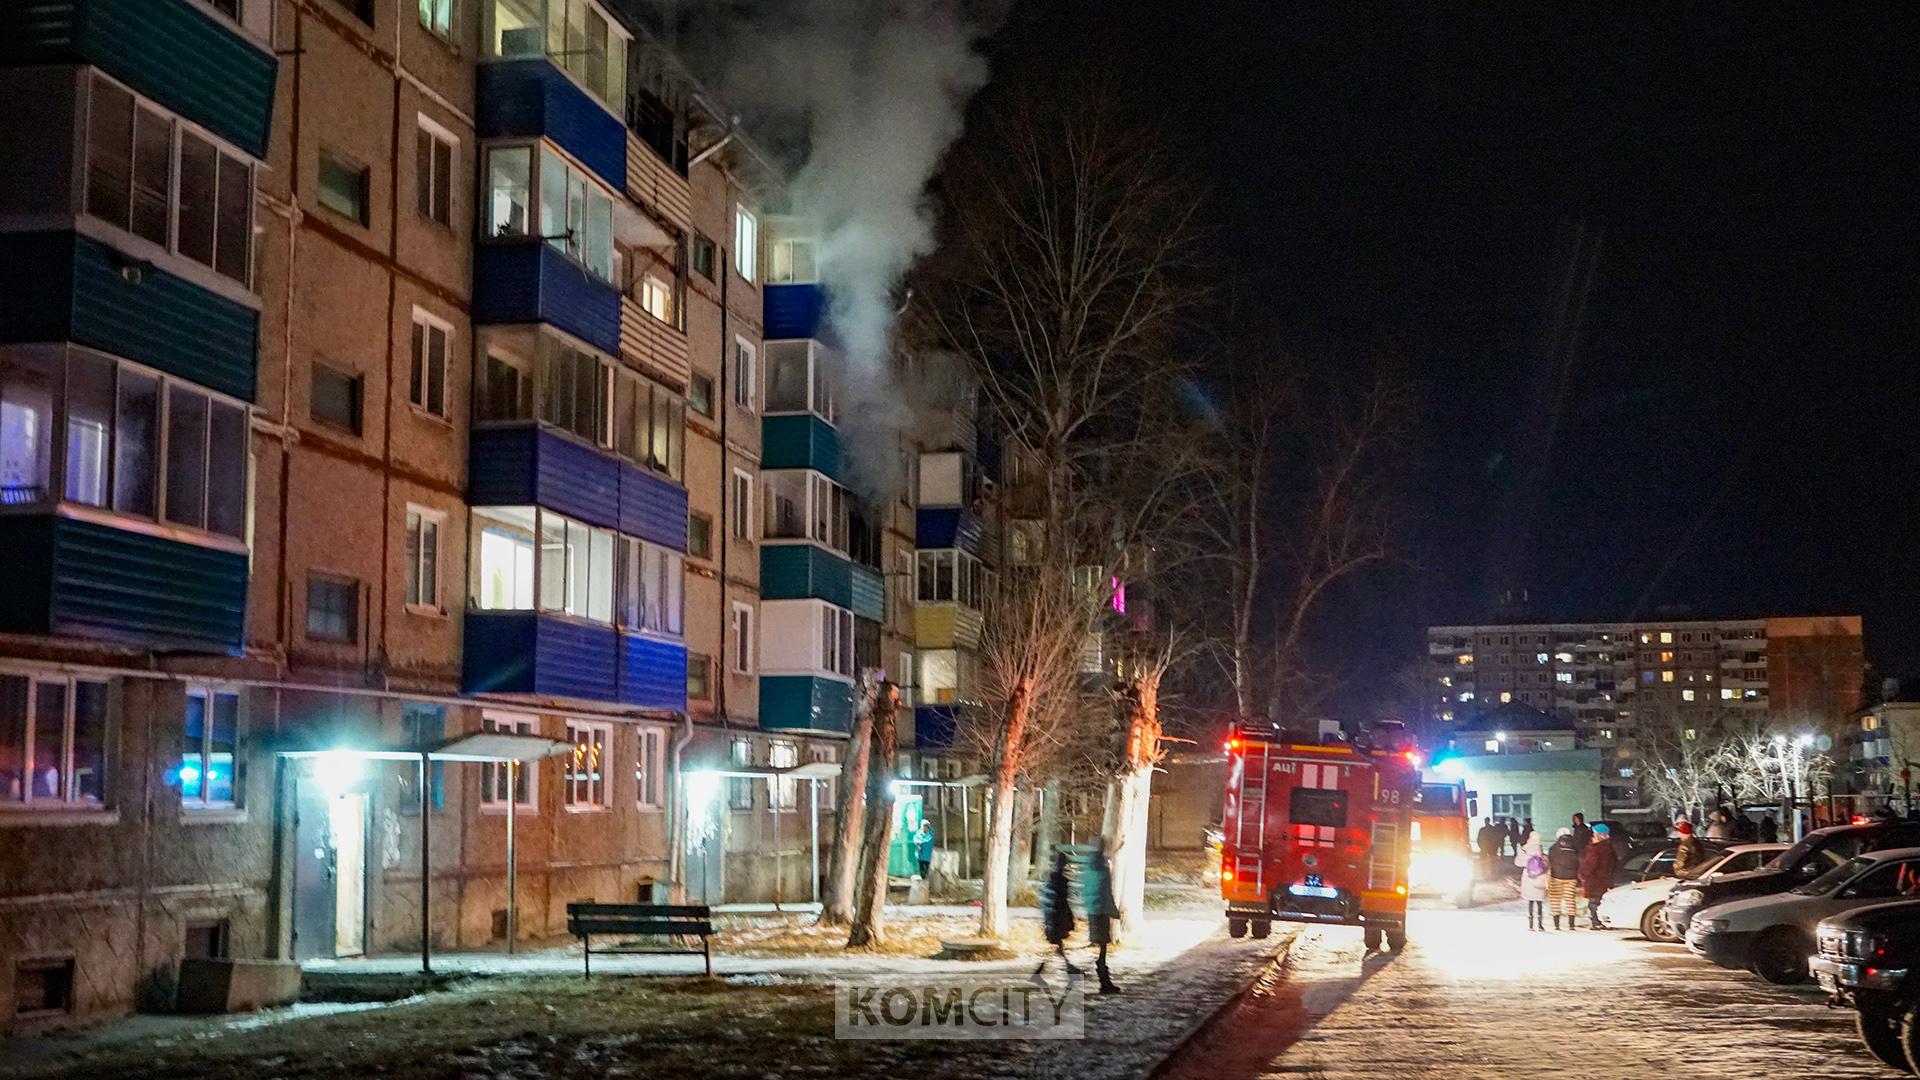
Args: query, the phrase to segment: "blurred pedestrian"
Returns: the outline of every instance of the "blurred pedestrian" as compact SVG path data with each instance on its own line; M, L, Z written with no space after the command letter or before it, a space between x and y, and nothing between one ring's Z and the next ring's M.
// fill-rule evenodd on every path
M1529 834L1514 858L1514 864L1522 868L1520 891L1522 899L1527 902L1530 930L1545 930L1545 903L1547 898L1549 869L1538 832Z
M1489 869L1488 877L1492 877L1491 870L1493 863L1502 853L1505 845L1506 835L1504 830L1494 824L1493 819L1485 818L1476 836L1476 843L1480 856Z
M1512 817L1507 817L1503 819L1503 826L1507 833L1510 845L1517 855L1525 841L1527 833L1523 832L1518 820Z
M1597 930L1604 929L1598 914L1601 898L1613 887L1618 861L1614 846L1611 842L1610 828L1605 823L1593 825L1594 843L1589 845L1582 857L1580 875L1583 890L1588 902L1588 912L1591 928Z
M1583 853L1593 839L1593 831L1587 823L1583 813L1573 813L1571 820L1571 829L1575 848Z
M1113 920L1120 915L1114 895L1111 870L1103 836L1095 836L1082 879L1082 900L1088 920L1089 942L1098 947L1096 970L1101 995L1118 993L1119 989L1111 979L1107 960Z
M1043 917L1043 934L1065 966L1070 983L1083 972L1072 964L1065 951L1064 944L1074 931L1075 921L1070 902L1071 886L1067 870L1067 857L1064 851L1056 851L1053 868L1039 889L1039 902ZM1034 972L1032 982L1045 985L1044 973L1053 956L1045 956Z
M1675 823L1674 827L1679 837L1674 856L1674 870L1676 877L1683 879L1694 877L1703 867L1706 853L1702 844L1693 834L1693 824L1689 821L1683 819Z
M1769 813L1763 817L1758 826L1757 834L1759 842L1771 844L1778 842L1779 832L1778 821Z
M1560 930L1563 915L1567 921L1566 930L1577 929L1578 902L1580 889L1580 873L1582 854L1571 827L1561 827L1556 834L1556 840L1547 852L1546 860L1548 864L1547 901L1555 929Z
M915 857L918 867L918 877L930 882L930 867L933 857L935 845L935 833L929 819L923 818L913 838Z
M1726 840L1731 838L1730 820L1724 808L1716 808L1709 816L1707 822L1706 837L1710 839Z
M1519 831L1519 835L1524 838L1534 836L1537 832L1535 825L1530 816L1524 819Z

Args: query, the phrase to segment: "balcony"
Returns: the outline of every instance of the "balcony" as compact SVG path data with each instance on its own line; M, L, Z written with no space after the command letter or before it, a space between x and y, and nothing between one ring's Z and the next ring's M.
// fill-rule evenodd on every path
M614 530L683 552L686 548L687 494L684 488L608 452L599 451L548 429L530 425L510 428L479 428L473 432L470 444L468 503L474 506L537 505L593 525Z
M0 6L0 66L87 64L96 66L166 108L201 125L255 157L267 156L278 62L266 48L243 35L236 26L185 0L17 0Z
M646 206L683 233L691 231L691 191L688 179L676 171L636 134L627 134L626 191L636 201Z
M0 342L17 343L70 341L123 357L247 401L254 401L259 312L118 252L89 237L71 232L18 234L0 237L0 294L8 298L0 308Z
M850 731L853 711L853 688L851 683L821 676L780 675L761 677L759 707L761 728L769 730L787 730L845 734Z
M644 369L659 379L683 388L689 384L691 373L687 338L683 332L653 316L631 297L622 295L620 299L620 325L619 352L628 362Z
M918 705L914 710L914 747L923 750L948 749L953 746L957 729L960 706L952 704Z
M985 531L985 524L979 515L964 507L923 507L916 512L916 546L923 549L941 549L956 548L976 555L980 554Z
M837 481L841 478L841 453L837 430L823 418L813 414L786 414L762 418L762 470L811 469Z
M885 622L887 617L887 586L884 576L880 571L854 562L850 567L850 606L857 617L873 622Z
M465 618L462 691L477 694L528 694L543 697L562 697L670 711L685 711L686 647L550 613L527 611L468 611Z
M853 608L852 562L814 543L797 543L762 543L760 554L761 597L765 600L819 599L843 608Z
M922 602L914 606L914 639L916 647L924 649L977 649L980 644L985 618L980 611L957 603L934 603Z
M620 352L622 344L621 293L610 284L597 279L553 246L533 240L479 244L474 252L473 322L477 325L506 325L541 323L552 325L611 355Z
M628 190L629 135L624 124L545 57L490 61L478 67L475 129L481 139L546 137L617 191Z
M827 306L824 288L818 284L767 284L762 288L763 322L764 338L769 341L791 339L817 339L823 331Z
M9 553L9 569L0 585L0 631L71 636L149 648L239 656L243 646L249 560L245 551L197 545L91 521L48 515L0 517L0 549Z

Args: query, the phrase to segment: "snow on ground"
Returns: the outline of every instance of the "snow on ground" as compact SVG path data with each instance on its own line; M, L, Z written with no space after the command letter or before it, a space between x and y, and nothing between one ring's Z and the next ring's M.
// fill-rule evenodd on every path
M1185 1054L1172 1075L1190 1080L1306 1075L1328 1078L1633 1078L1680 1074L1696 1079L1773 1076L1817 1076L1834 1080L1889 1076L1857 1042L1851 1012L1828 1009L1814 990L1774 987L1749 974L1718 968L1676 946L1650 944L1636 933L1581 931L1540 933L1527 930L1523 908L1514 904L1487 909L1415 911L1410 917L1411 946L1405 956L1364 955L1357 929L1312 929L1298 940L1283 976L1266 982Z

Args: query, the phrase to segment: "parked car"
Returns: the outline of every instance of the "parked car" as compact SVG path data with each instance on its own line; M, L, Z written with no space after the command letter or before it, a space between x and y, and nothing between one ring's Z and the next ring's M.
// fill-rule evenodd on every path
M1668 897L1676 886L1672 873L1673 847L1665 847L1644 860L1640 877L1611 889L1603 896L1598 911L1603 924L1616 929L1639 929L1648 940L1670 943L1681 940L1668 930L1663 915ZM1736 873L1757 869L1787 847L1783 844L1741 844L1728 847L1695 878L1688 880L1705 881L1720 873Z
M1821 988L1829 993L1829 1004L1857 1009L1858 1033L1871 1052L1884 1063L1898 1070L1920 1073L1920 900L1873 905L1820 921L1815 934L1819 952L1808 963Z
M1668 900L1664 915L1669 931L1677 937L1684 936L1695 913L1727 901L1782 892L1791 887L1811 881L1861 852L1920 845L1920 822L1885 822L1826 828L1809 833L1762 869L1742 874L1723 874L1710 884L1698 884L1675 890Z
M1627 856L1619 863L1615 877L1617 885L1656 879L1671 879L1675 877L1674 862L1677 845L1674 839L1663 839L1655 842L1635 845ZM1729 842L1714 840L1700 840L1704 852L1717 858L1731 846ZM1744 869L1756 869L1767 861L1763 859ZM1785 845L1777 845L1777 849L1784 849Z
M1775 984L1803 983L1809 976L1808 957L1816 951L1815 930L1822 918L1896 899L1920 898L1920 846L1882 850L1858 855L1817 878L1781 893L1738 900L1713 906L1693 916L1686 938L1689 949L1724 967L1746 968Z

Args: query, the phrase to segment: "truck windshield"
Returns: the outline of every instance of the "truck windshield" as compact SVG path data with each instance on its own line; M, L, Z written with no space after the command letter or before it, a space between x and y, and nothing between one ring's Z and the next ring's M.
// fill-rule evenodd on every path
M1460 809L1460 788L1449 784L1421 784L1416 793L1416 812L1427 815L1448 814L1457 813Z
M1337 828L1344 828L1347 824L1347 794L1340 789L1321 789L1298 787L1292 791L1289 806L1289 820L1291 824Z

